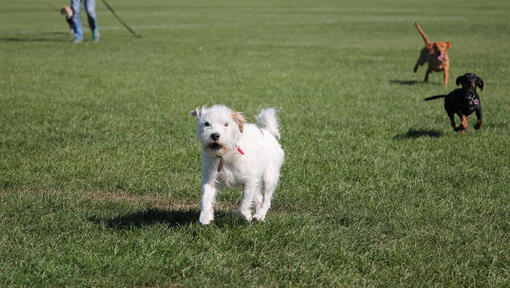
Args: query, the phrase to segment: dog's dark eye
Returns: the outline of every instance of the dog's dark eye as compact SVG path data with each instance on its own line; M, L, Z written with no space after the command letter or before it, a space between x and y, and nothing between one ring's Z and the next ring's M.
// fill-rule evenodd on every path
M228 127L228 123L225 123L224 126L227 127Z
M210 123L209 122L205 122L204 125L206 126L210 126Z

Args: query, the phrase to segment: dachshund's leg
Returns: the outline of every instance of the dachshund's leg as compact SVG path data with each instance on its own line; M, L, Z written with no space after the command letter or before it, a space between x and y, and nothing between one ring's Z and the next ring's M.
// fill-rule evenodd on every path
M482 113L481 108L477 110L476 109L477 124L475 124L474 129L477 130L481 128L482 124Z
M464 134L466 129L468 128L468 124L467 117L465 114L460 114L461 116L461 133Z
M445 104L445 109L447 113L449 118L450 118L451 126L453 127L454 131L459 131L459 127L456 124L454 117L454 113L449 110Z

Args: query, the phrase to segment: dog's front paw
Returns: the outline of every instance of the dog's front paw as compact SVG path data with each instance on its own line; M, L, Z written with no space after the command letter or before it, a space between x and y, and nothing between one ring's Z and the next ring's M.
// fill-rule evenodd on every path
M257 214L253 216L253 221L258 222L263 222L265 219L265 215L259 215Z
M239 216L240 216L246 220L246 221L251 222L252 218L252 215L250 210L249 209L245 209L239 208L238 211Z
M477 124L475 124L474 129L477 130L481 128L482 124L481 122L477 122Z
M203 225L208 225L212 222L214 218L212 213L202 212L201 213L199 218L199 222Z

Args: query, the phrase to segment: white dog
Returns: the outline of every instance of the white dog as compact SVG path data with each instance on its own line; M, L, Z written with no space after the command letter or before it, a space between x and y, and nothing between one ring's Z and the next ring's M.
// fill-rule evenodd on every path
M270 207L273 193L277 186L280 174L280 169L284 160L284 152L278 141L280 136L275 108L263 109L257 117L257 124L245 123L245 118L241 113L235 112L223 105L215 105L210 108L204 107L193 110L189 113L197 118L198 135L203 147L202 188L201 211L199 220L202 225L209 225L214 218L214 206L219 183L223 184L229 188L239 184L243 185L243 197L238 212L248 221L264 221L266 213ZM252 206L255 201L255 214L252 218ZM260 192L264 188L264 195Z

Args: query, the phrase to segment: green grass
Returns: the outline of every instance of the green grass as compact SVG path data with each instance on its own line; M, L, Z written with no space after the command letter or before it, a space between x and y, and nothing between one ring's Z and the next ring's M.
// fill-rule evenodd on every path
M317 1L235 1L109 0L120 16L144 37L135 40L113 17L100 1L96 4L102 40L94 44L87 29L84 44L72 45L63 18L45 3L25 0L2 0L0 7L0 286L165 287L229 286L240 287L337 286L398 287L510 287L510 78L507 71L510 64L509 1ZM286 156L280 184L265 223L247 224L234 214L240 198L240 189L220 193L216 222L207 228L197 222L200 193L200 146L195 136L195 122L187 112L198 106L222 103L244 113L251 122L259 109L272 106L280 109L282 141ZM455 89L455 77L467 72L474 72L485 80L486 87L481 93L485 123L480 131L473 131L474 116L470 116L470 129L465 136L452 131L441 101L423 102L423 98ZM429 85L421 82L426 71L411 72L423 42L412 23L417 20L432 40L451 40L451 82L444 89L441 74L432 74Z

